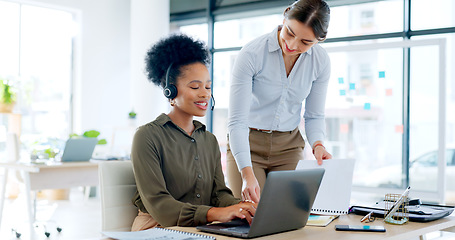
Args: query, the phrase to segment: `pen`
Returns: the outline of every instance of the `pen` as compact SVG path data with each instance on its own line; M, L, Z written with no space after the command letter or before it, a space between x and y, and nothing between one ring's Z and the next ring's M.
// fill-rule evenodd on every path
M373 213L373 211L371 211L371 212L364 216L360 221L360 222L364 222L366 220L370 218Z
M385 217L386 218L394 214L398 209L400 205L404 202L405 198L406 197L408 196L410 188L410 186L408 186L408 187L403 193L400 197L393 205L391 208L387 213Z

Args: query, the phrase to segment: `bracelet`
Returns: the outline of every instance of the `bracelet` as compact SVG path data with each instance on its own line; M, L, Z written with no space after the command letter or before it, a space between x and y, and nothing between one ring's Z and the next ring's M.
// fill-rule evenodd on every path
M313 153L314 155L314 150L315 150L317 146L322 146L325 150L325 148L322 143L318 143L314 145L316 146L313 147Z

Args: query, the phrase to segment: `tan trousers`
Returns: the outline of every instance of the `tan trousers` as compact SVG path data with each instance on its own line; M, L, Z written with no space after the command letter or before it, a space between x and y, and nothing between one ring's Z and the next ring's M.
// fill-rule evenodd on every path
M250 129L249 140L252 164L253 170L262 192L264 186L267 174L272 171L293 170L297 167L298 161L303 159L303 150L305 143L298 128L297 128L292 131L284 132L273 131L272 133L268 133ZM236 163L228 143L227 150L227 168L228 186L233 192L235 197L241 198L242 183L242 179Z
M155 220L153 218L150 214L142 212L143 211L138 210L138 215L134 220L131 230L132 231L140 231L156 227L157 225L158 227L158 222Z

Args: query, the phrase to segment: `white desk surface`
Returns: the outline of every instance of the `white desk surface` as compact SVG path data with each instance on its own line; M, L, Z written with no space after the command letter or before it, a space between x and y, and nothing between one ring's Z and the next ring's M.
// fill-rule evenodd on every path
M384 223L382 218L379 218L368 225L374 225L385 226L386 230L386 233L374 232L335 231L335 225L339 224L344 225L364 225L360 222L361 216L352 214L340 216L326 227L321 227L307 226L301 229L257 238L258 239L289 240L287 239L317 239L321 240L326 239L349 240L373 240L378 239L401 240L420 236L432 232L455 226L455 216L451 216L438 220L426 223L411 222L404 225L393 225ZM193 228L172 227L173 229L192 232L203 233ZM233 239L237 239L239 238L226 237L219 235L215 235L218 240Z
M312 239L323 240L327 239L346 240L377 240L381 239L394 240L401 240L413 238L417 238L425 234L450 228L455 226L455 214L438 220L424 223L416 222L412 222L402 225L397 225L387 224L383 222L383 218L378 218L373 222L366 225L374 225L385 226L386 230L386 233L376 232L364 232L342 231L336 231L334 226L338 224L347 225L363 225L359 220L363 217L359 215L350 214L341 216L326 227L307 226L302 229L254 238L260 240L264 239L273 240L279 240L300 239L304 240ZM169 227L172 229L188 232L213 236L215 236L217 240L226 240L239 239L241 238L230 237L214 234L210 234L202 232L193 227ZM97 238L91 238L86 240L93 240L110 239L108 238L99 237Z
M94 186L98 185L98 165L99 161L69 162L59 162L49 161L47 162L38 163L24 162L0 162L0 168L3 168L13 170L17 170L23 172L29 180L26 180L25 184L28 184L31 190L52 189L78 187L76 186Z
M3 209L8 173L9 170L15 170L21 172L22 182L22 186L21 190L25 193L26 202L30 231L32 232L35 219L34 217L33 204L30 192L43 189L51 189L68 188L80 186L97 186L99 181L98 172L98 165L99 161L69 162L60 162L50 161L37 163L29 162L22 162L0 162L0 169L3 168L4 172L2 184L2 189L0 195L0 223Z
M54 161L32 162L0 162L0 167L4 167L9 169L22 170L29 172L39 172L41 168L42 169L64 168L83 167L94 167L98 165L99 161L91 160L90 161L74 162L64 162Z

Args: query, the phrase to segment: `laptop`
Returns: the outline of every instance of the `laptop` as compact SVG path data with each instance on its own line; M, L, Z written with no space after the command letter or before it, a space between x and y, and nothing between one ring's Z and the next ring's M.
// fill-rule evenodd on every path
M69 138L66 143L61 159L62 162L87 161L90 160L94 151L94 149L98 142L98 139L96 138L80 137L82 138Z
M317 169L313 169L289 171L280 171L270 172L267 177L265 185L261 195L261 199L259 203L251 225L245 220L238 219L225 223L219 223L209 224L196 227L201 231L243 238L251 238L299 229L305 226L307 222L325 170L321 168Z

